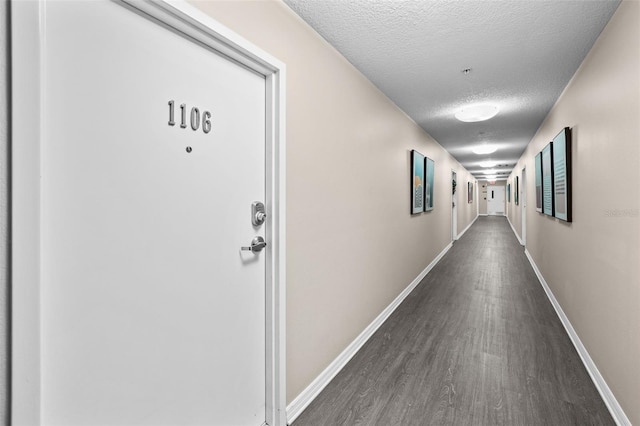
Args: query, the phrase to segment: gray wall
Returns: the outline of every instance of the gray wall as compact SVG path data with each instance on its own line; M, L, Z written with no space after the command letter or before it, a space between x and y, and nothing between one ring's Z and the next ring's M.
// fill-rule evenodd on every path
M8 200L9 186L9 145L8 141L9 135L9 99L8 95L9 77L9 69L8 51L9 35L8 2L4 0L0 0L0 424L9 424L8 395L9 365L8 361L9 343L9 323L8 319L9 307L9 273L10 275L8 246L9 240L9 204Z

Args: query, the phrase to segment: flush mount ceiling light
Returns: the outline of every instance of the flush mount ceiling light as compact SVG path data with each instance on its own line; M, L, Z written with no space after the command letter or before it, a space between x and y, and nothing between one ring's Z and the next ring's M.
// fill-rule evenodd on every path
M489 119L495 116L499 111L497 106L484 104L485 105L478 105L465 107L455 113L455 117L459 120L465 122L475 122L484 121Z
M489 175L493 175L497 174L497 170L486 170L484 171L483 172L483 173Z
M497 162L485 161L487 162L480 162L479 165L484 168L488 168L493 167L497 165Z
M496 151L498 149L494 146L486 145L482 145L474 148L472 150L474 153L479 155L490 154Z

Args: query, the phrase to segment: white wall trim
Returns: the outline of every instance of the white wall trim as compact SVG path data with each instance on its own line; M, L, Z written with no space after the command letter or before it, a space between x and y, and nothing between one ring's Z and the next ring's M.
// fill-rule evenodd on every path
M345 366L349 361L371 337L378 329L433 268L452 247L452 243L449 243L435 259L412 281L410 285L406 288L388 305L340 355L305 389L287 406L287 419L288 423L292 423L307 407L329 383Z
M508 216L506 216L510 226L514 233L514 234L521 245L523 246L525 245L520 237L516 231L515 227L513 225ZM526 251L526 248L525 249Z
M592 380L617 425L622 426L631 426L631 422L628 418L596 366L565 313L547 283L527 249L525 247L525 253L546 294L569 336Z
M487 214L479 214L478 216L486 217L490 216Z
M41 62L40 47L43 43L42 32L38 31L41 3L35 2L15 2L10 3L11 23L11 58L8 64L11 68L11 177L11 270L11 334L10 413L12 425L40 425L41 388L40 383L41 372L40 355L40 242L40 173L41 169L40 142L42 133L41 100Z
M478 218L478 214L471 223L461 232L457 235L456 240L460 239L463 236L464 232L465 234L475 222Z

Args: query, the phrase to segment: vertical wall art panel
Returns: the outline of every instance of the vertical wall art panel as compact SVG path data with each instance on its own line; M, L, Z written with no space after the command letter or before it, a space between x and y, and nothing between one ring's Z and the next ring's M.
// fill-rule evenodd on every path
M507 194L507 202L510 203L511 201L511 184L507 184L506 190Z
M538 153L535 157L535 178L536 200L536 212L542 212L543 199L542 178L542 164L541 153Z
M553 186L554 214L557 218L568 222L572 222L571 205L571 130L566 126L554 139L552 145L553 175Z
M519 203L519 177L517 176L515 176L514 193L514 201L515 205L518 205Z
M433 210L434 206L434 187L435 165L434 160L429 158L425 158L425 197L424 210L429 211Z
M542 150L541 156L542 166L542 207L543 213L550 216L554 216L553 189L553 162L552 141Z
M425 161L425 157L420 153L412 149L411 154L412 171L411 178L411 214L417 214L424 211L424 185L425 175L424 171Z
M468 182L468 203L472 203L473 201L473 188L474 186L472 182Z

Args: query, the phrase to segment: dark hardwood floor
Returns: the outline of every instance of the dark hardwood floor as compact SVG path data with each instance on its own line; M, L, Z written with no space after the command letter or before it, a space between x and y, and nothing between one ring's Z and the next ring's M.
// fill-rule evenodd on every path
M298 418L292 426L331 425L610 425L615 424L589 376L505 218L481 217L475 223L326 388Z

